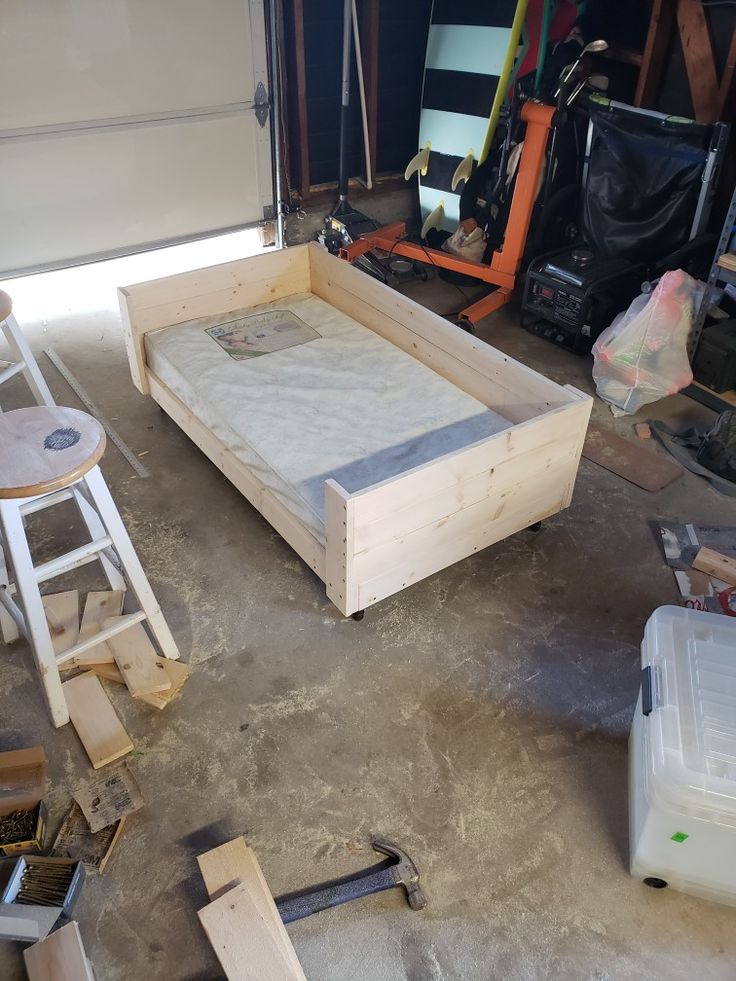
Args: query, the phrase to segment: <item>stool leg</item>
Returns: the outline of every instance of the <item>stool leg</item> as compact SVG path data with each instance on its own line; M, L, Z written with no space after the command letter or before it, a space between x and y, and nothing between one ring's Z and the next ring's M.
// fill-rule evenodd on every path
M28 638L44 688L46 698L54 726L58 728L70 721L50 633L34 571L33 561L28 546L22 519L17 503L13 500L0 500L0 526L4 543L13 571L17 592L24 614L29 634Z
M4 607L0 605L0 634L4 642L8 645L19 638L19 634L17 626L15 622ZM4 551L0 542L0 587L9 585L9 577L5 559Z
M101 520L96 511L77 488L73 488L75 501L88 530L92 540L98 540L106 534ZM109 559L104 555L99 555L100 561L111 589L125 591L127 587L126 581L122 575Z
M25 365L23 374L38 404L53 406L55 402L51 393L25 337L22 332L14 316L10 315L0 326L5 336L14 358L18 362L23 361Z
M142 609L145 613L152 632L164 656L171 659L178 659L180 655L175 642L149 584L146 576L111 495L98 466L95 466L82 478L87 487L108 534L112 540L114 550L120 559L130 586L135 594Z

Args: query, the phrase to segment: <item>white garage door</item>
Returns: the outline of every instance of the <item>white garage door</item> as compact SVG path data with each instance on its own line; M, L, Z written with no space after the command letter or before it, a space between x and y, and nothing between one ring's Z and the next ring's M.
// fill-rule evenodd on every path
M255 106L268 92L263 0L1 0L0 31L0 276L135 250L142 247L257 222L272 203L269 122Z

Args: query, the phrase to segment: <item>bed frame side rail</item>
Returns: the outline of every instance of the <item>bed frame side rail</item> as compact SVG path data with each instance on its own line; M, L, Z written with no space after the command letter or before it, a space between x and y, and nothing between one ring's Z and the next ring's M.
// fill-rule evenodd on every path
M556 409L539 419L526 422L412 471L350 495L334 481L326 481L326 582L328 596L346 616L359 611L434 573L569 506L593 399L570 389L574 403Z
M264 253L251 257L124 287L117 290L131 375L136 388L143 394L148 394L144 337L147 332L213 314L228 313L243 307L258 305L290 295L310 291L311 285L308 246L298 246L293 248Z

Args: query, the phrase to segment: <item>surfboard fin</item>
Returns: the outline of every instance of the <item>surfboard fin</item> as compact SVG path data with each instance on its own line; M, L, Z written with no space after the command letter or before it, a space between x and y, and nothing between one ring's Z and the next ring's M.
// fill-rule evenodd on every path
M454 172L451 183L451 188L453 192L461 181L467 181L471 175L474 161L474 155L471 149L465 158L463 159Z
M422 226L421 231L421 238L424 239L430 229L441 229L444 217L444 202L440 201L427 217Z
M428 144L413 157L407 166L404 176L407 181L412 177L415 172L420 172L422 176L426 175L428 167L430 151L430 144Z

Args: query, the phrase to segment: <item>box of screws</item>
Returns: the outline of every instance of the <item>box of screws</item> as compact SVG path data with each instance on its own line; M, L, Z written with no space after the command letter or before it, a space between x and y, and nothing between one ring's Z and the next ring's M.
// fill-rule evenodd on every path
M40 852L43 850L47 819L46 807L43 801L39 801L34 807L25 809L18 809L0 816L0 855L11 856L28 853Z
M81 890L85 875L84 863L73 860L36 856L23 856L18 859L0 900L1 903L54 907L59 909L60 913L70 916Z

